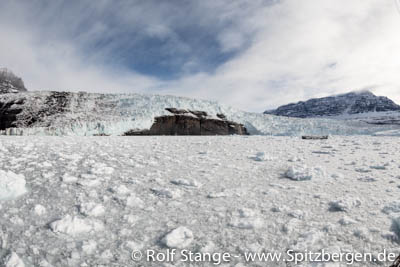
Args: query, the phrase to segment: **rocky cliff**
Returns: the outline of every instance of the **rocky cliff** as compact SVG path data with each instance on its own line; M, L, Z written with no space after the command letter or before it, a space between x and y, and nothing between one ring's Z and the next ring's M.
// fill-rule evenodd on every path
M204 111L195 111L183 109L167 108L166 110L173 114L156 117L153 125L149 130L141 131L137 131L133 130L127 132L123 135L248 135L247 129L241 124L232 121L228 121L224 114L218 114L214 117L209 115Z
M369 91L361 91L359 92L355 92L334 96L312 99L282 106L275 110L265 111L265 114L271 114L281 116L305 118L310 117L323 117L358 114L362 113L373 112L400 111L400 106L395 103L387 97L377 96Z

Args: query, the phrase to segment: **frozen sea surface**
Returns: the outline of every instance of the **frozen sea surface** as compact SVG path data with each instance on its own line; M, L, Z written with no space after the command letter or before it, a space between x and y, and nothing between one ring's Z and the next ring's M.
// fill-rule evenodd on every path
M399 139L394 137L372 137L364 136L344 137L336 136L324 141L307 141L292 137L241 136L223 137L0 137L0 180L9 182L0 184L0 192L7 195L0 202L0 265L17 267L28 266L194 266L176 259L169 263L134 262L130 259L133 250L153 250L162 252L169 248L186 249L196 252L226 252L238 255L248 252L274 251L284 253L290 248L297 251L366 252L377 254L383 251L399 253L400 215L400 182ZM221 266L295 266L285 262L245 262L244 257L236 257ZM310 265L306 263L302 266L341 266L333 263ZM373 263L364 262L352 266L377 266ZM195 266L214 266L209 262L202 262Z

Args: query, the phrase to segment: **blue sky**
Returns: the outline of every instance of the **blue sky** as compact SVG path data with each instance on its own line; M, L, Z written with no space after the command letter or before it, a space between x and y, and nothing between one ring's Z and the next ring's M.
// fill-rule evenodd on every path
M400 103L400 49L400 15L396 7L396 0L236 0L169 1L151 0L142 1L112 0L49 1L39 0L1 0L0 5L0 65L8 67L24 79L27 87L32 90L62 90L117 93L145 93L168 94L215 100L246 110L260 111L290 102L354 90L369 89L380 95L387 95Z

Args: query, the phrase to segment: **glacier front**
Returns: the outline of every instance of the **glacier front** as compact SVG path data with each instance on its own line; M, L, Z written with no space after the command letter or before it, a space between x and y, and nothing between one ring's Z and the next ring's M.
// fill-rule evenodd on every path
M281 117L272 115L246 112L208 100L203 100L164 95L136 94L108 94L43 91L44 92L27 92L15 94L6 94L0 95L0 117L4 115L4 110L13 115L1 120L0 133L4 135L58 135L81 136L104 135L121 135L127 131L135 129L141 130L150 128L155 117L168 114L165 108L171 107L205 111L213 115L220 113L226 114L227 119L244 124L251 135L297 136L303 134L326 135L373 135L377 133L384 136L386 131L392 135L400 134L400 125L372 125L355 120L345 121L326 119L305 119ZM13 122L9 125L5 122Z

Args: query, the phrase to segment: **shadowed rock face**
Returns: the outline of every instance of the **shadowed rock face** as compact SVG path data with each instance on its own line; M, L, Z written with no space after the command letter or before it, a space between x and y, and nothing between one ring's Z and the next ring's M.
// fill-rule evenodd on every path
M0 130L5 130L3 129L9 128L16 127L17 117L18 114L22 112L21 104L22 105L24 101L24 99L18 99L13 101L7 102L1 102L0 100Z
M222 113L216 118L210 117L206 112L202 111L179 110L172 108L166 108L170 112L174 114L156 117L155 121L150 130L142 131L130 131L125 133L125 135L198 135L248 135L247 129L241 124L226 120Z
M4 130L10 128L30 127L35 123L40 123L44 127L50 126L50 122L48 118L55 115L60 115L69 112L68 108L72 93L66 92L50 92L43 100L43 104L37 107L37 109L31 111L24 105L27 100L25 94L17 94L21 96L10 100L0 98L0 130Z

